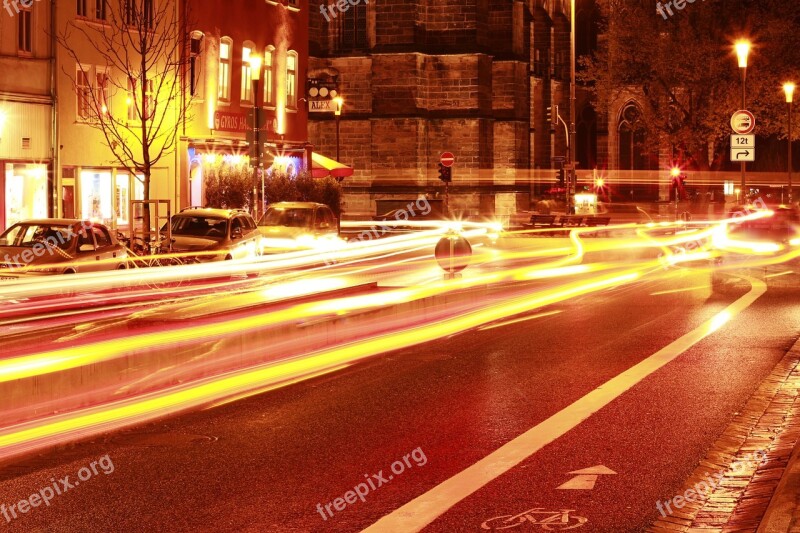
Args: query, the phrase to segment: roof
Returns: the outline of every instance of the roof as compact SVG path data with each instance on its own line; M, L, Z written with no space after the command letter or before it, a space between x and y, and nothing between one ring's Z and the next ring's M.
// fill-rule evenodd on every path
M276 203L272 203L267 207L286 208L292 208L296 209L298 208L302 209L303 208L310 209L318 207L326 207L325 204L318 203L314 202L278 202Z
M42 219L37 219L23 220L17 223L29 224L44 225L60 225L67 226L77 224L81 224L85 222L90 222L79 219L55 218L46 218ZM103 224L91 222L92 224L102 225Z
M187 215L190 216L214 216L222 218L229 218L235 215L242 214L250 214L243 210L212 208L203 208L193 207L191 208L186 208L175 214L173 216Z

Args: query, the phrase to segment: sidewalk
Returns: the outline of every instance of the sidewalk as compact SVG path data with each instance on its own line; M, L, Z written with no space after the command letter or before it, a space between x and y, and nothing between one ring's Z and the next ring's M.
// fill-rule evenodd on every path
M797 341L756 391L741 411L733 420L684 484L680 494L694 493L692 498L686 497L685 504L679 511L659 517L648 531L660 533L694 532L703 533L800 531L800 463L796 446L800 437L800 341ZM711 491L698 492L694 490L705 480L709 479L709 473L720 473ZM757 454L762 460L752 461L753 454Z

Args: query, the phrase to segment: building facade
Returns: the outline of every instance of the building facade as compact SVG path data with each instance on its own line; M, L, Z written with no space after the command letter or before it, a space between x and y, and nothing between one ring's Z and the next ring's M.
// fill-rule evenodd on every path
M54 175L54 141L53 82L54 70L52 41L49 37L52 19L49 2L33 2L29 7L13 2L0 11L0 230L24 219L49 216L53 211L56 186Z
M356 168L354 178L346 181L346 208L349 213L375 214L395 200L413 198L420 194L441 198L444 189L437 176L440 153L449 151L455 154L450 191L450 210L467 215L506 215L529 205L535 180L553 181L554 157L566 155L566 137L562 129L551 131L546 108L559 105L560 115L569 124L570 1L544 0L489 2L471 1L454 4L445 0L384 0L380 2L354 1L344 10L333 9L329 0L310 1L311 54L309 79L335 78L344 101L338 142L343 162ZM580 90L576 108L576 134L579 168L589 169L607 163L607 129ZM595 2L578 0L576 49L579 54L591 53L597 43ZM331 112L310 113L310 139L323 150L331 152L337 143L336 122Z
M204 172L218 163L259 167L260 174L275 168L293 174L307 168L310 155L307 133L307 109L303 98L308 62L308 0L250 0L227 3L210 0L197 0L183 4L186 27L185 97L190 108L189 117L181 126L180 153L181 205L204 205ZM260 208L261 200L254 203Z

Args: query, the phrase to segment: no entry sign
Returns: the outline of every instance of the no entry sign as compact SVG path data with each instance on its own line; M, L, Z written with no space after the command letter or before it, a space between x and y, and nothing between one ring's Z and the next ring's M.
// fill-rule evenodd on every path
M454 164L455 158L453 153L449 152L445 152L441 154L440 159L441 164L446 167L450 167Z

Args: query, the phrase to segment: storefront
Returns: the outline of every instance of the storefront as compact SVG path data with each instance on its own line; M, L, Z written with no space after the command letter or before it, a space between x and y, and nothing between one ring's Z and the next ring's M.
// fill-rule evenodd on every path
M28 102L9 100L0 100L0 231L20 221L35 218L46 218L52 214L51 201L53 193L51 150L51 107L48 102Z
M64 168L62 183L62 194L65 206L64 211L66 217L71 210L77 218L86 219L101 223L115 229L123 229L130 223L130 201L144 199L144 175L131 175L128 171L111 168Z

